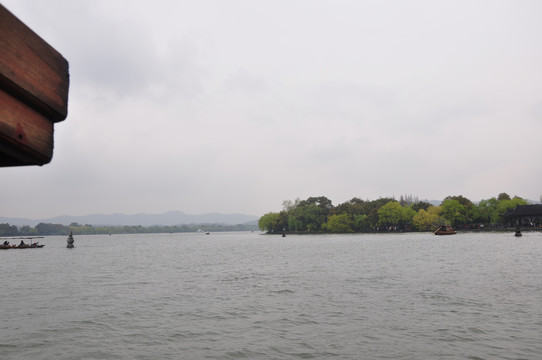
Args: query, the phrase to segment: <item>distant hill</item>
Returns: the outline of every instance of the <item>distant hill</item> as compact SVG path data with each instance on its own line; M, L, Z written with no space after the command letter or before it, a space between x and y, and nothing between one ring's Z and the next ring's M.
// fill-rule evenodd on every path
M230 214L210 213L198 215L187 214L180 211L172 211L159 214L139 214L129 215L116 213L114 214L92 214L84 216L60 216L51 218L39 219L12 218L0 217L0 223L7 223L11 225L20 226L28 225L32 227L40 223L46 223L68 225L72 223L77 223L83 225L89 224L95 226L105 225L108 226L135 226L139 225L144 226L163 225L168 226L190 224L221 224L225 225L250 224L256 224L259 218L257 216L241 214Z

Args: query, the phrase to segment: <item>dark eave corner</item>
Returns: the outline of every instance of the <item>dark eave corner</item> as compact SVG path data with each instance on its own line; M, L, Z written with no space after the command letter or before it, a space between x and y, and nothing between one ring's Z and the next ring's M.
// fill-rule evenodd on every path
M69 67L66 59L0 4L0 167L31 165L43 165L51 162L54 145L54 123L64 120L67 116L69 80Z

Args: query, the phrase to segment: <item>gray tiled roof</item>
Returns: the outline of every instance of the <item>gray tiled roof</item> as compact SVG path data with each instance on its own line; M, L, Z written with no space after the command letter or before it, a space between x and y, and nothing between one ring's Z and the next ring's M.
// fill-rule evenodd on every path
M508 210L504 215L504 217L515 217L538 216L542 216L542 205L520 205L515 208L516 209L510 210Z

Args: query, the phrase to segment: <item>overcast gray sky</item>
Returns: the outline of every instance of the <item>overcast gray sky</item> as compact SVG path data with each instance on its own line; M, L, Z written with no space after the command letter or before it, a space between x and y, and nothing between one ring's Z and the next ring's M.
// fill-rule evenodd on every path
M504 192L537 201L542 193L542 40L542 1L439 1L321 0L225 1L2 0L2 4L69 60L71 81L68 119L55 125L55 148L52 162L44 167L1 168L0 216L35 218L96 213L159 213L175 209L194 214L213 212L259 215L281 209L283 200L326 195L336 205L357 196L365 200L409 193L422 199L441 199L449 195L463 195L476 202Z

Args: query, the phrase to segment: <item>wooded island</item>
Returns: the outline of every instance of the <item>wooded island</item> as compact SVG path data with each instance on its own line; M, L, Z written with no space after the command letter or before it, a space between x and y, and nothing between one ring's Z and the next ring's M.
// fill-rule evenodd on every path
M262 216L258 221L258 225L261 230L270 233L346 233L369 232L408 231L434 231L439 225L448 224L459 230L466 229L504 229L512 225L511 220L506 218L504 214L520 205L528 205L529 202L518 196L510 197L507 193L502 193L497 196L487 200L483 200L476 204L461 195L446 197L440 205L436 206L418 199L412 196L401 196L399 200L392 198L380 198L372 201L355 198L336 206L332 206L332 201L325 196L311 197L305 200L283 201L283 211L277 212L270 212ZM540 223L533 223L529 226L538 227Z

